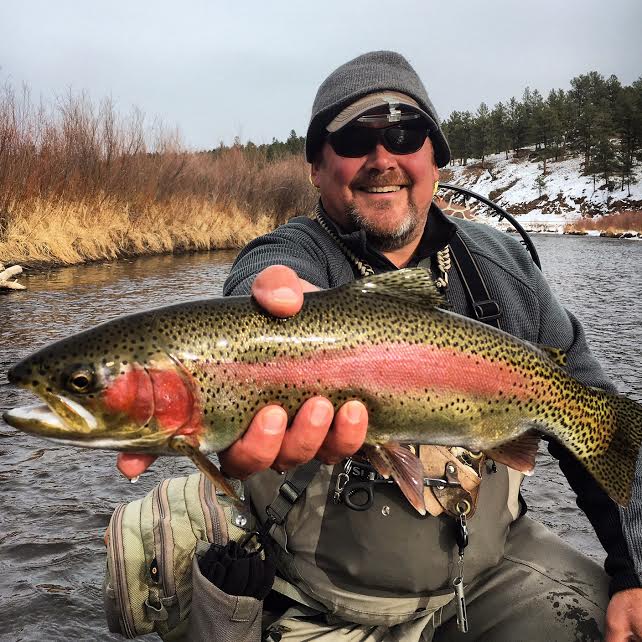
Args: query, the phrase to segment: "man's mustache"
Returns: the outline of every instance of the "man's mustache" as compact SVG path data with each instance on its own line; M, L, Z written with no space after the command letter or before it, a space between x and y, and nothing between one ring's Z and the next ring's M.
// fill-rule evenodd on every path
M410 186L412 183L408 177L404 172L395 171L384 174L378 174L375 176L357 176L350 186L354 189L375 188L393 185Z

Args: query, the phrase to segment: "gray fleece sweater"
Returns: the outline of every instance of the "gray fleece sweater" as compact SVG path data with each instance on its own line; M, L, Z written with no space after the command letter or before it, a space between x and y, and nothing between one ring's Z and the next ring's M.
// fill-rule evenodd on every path
M588 349L582 327L575 317L561 306L526 250L516 239L487 226L463 220L448 218L433 204L422 244L426 253L434 255L434 238L438 237L442 248L457 228L476 261L491 295L500 304L502 329L525 340L562 349L568 355L568 373L585 384L614 391L614 387ZM358 276L352 264L329 234L315 221L306 217L297 217L270 233L254 240L243 249L237 258L224 286L224 295L248 294L255 276L269 265L280 264L289 266L302 278L324 289L339 286L352 281ZM642 557L642 474L636 478L633 499L629 508L622 513L575 458L558 443L550 441L549 448L576 494L578 506L586 513L607 554L605 569L611 577L611 592L642 586L631 554L636 558L639 573ZM360 231L347 234L325 217L328 224L345 245L362 260L366 260L377 273L397 269L388 259L369 247L364 233ZM458 272L453 267L450 271L446 297L453 311L474 317ZM418 265L429 264L430 256L417 256ZM431 243L423 243L429 236Z

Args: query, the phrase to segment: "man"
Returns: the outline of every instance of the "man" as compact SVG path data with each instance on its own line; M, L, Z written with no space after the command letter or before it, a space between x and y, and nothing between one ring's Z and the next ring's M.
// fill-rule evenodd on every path
M354 399L336 411L326 398L308 399L289 427L285 410L275 405L260 410L245 435L220 456L226 474L249 479L246 486L261 520L275 513L264 509L279 496L284 478L275 471L289 471L316 458L322 462L273 532L280 551L281 571L294 589L294 599L265 602L272 622L268 639L439 640L471 639L512 640L632 639L642 639L642 591L624 542L618 509L575 460L556 443L550 446L606 548L610 583L604 571L527 517L518 496L520 476L500 464L478 470L482 477L475 512L466 523L447 511L423 517L412 511L397 488L377 483L371 509L350 510L340 482L353 473L350 457L360 448L367 430L367 409ZM403 57L391 52L372 52L350 61L333 72L318 89L307 134L306 154L320 199L314 220L300 217L248 245L239 256L224 287L225 294L252 294L267 311L282 318L298 313L306 291L343 285L363 274L384 272L413 265L431 270L454 311L472 316L461 274L448 268L449 246L459 234L473 257L493 299L500 304L502 328L520 337L565 350L570 374L589 385L612 387L586 347L581 326L558 302L520 244L486 227L447 220L432 202L438 179L438 168L447 164L451 155L433 106L419 77ZM460 633L464 618L452 582L464 576L470 634ZM131 477L147 465L122 456L119 467ZM462 523L468 528L469 541L466 545Z

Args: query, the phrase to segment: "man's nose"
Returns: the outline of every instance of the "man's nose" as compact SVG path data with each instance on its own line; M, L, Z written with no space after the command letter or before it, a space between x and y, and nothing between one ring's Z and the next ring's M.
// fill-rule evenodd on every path
M387 150L381 142L378 142L376 146L368 155L366 164L368 169L375 169L381 172L386 171L397 166L397 161L395 155Z

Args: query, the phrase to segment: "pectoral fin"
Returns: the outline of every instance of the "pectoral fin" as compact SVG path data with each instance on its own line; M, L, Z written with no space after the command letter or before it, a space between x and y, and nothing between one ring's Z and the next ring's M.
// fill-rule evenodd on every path
M241 505L241 501L236 492L214 463L209 460L203 453L184 436L174 436L169 443L170 448L190 458L195 465L214 485L218 489L224 493L237 503Z
M488 457L526 475L532 475L534 470L536 457L539 445L540 437L536 431L528 431L516 439L507 442L493 449L484 451Z
M381 445L364 444L362 449L377 472L385 478L392 477L398 485L405 496L414 508L422 515L427 514L424 499L424 468L419 458L396 442L389 442Z

